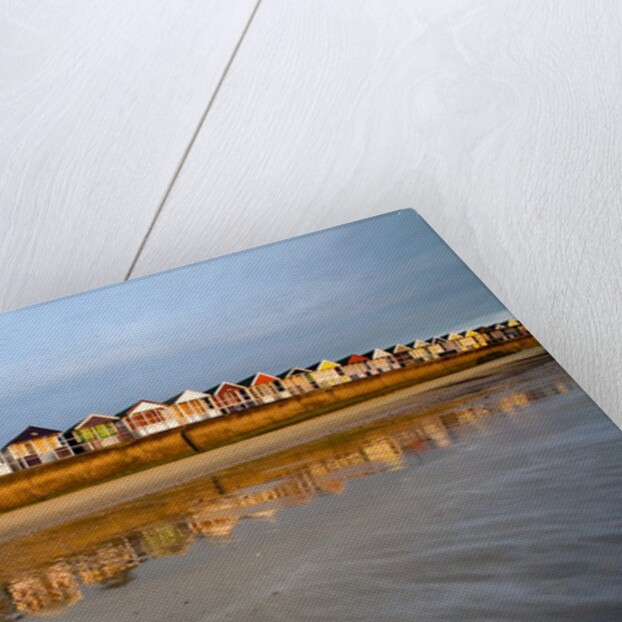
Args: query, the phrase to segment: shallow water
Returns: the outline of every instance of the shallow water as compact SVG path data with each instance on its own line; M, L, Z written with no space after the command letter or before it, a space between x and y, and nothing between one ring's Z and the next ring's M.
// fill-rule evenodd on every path
M63 620L305 621L310 620L621 620L622 612L622 437L618 429L549 358L541 358L539 364L513 366L487 377L415 397L408 412L241 467L227 470L85 520L2 544L0 575L5 587L0 607L8 621L36 615L56 616Z

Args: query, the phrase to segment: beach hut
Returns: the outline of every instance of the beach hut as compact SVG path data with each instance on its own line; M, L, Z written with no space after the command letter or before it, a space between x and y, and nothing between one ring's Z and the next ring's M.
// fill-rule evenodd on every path
M411 356L418 362L422 362L430 360L434 358L432 353L428 349L429 343L423 340L415 340L405 345L410 348Z
M464 349L460 342L462 338L460 334L455 332L453 332L441 336L440 339L444 340L444 344L445 350L449 353L458 353L464 351Z
M400 366L396 359L388 352L381 349L377 348L368 352L364 353L364 355L368 360L368 365L373 375L376 374L385 372L400 368Z
M508 327L515 328L519 336L531 336L531 334L528 330L522 323L517 320L508 320Z
M460 347L461 351L465 352L474 350L479 347L479 343L477 339L472 335L466 334L470 331L464 331L457 333L458 337L457 341Z
M146 436L179 426L177 418L164 403L142 400L128 408L117 415L124 423L134 437L141 437Z
M73 453L67 441L60 430L51 429L33 426L29 426L2 448L1 452L5 461L15 470L32 467L40 464L57 460L71 456Z
M340 359L337 362L341 368L342 372L352 380L357 380L371 375L371 371L369 366L367 357L359 354L351 354L350 356Z
M239 384L245 387L253 400L258 404L272 402L289 397L292 395L283 385L281 381L277 376L273 376L269 374L259 372L254 375L240 381Z
M179 425L184 425L209 418L219 417L222 413L214 402L212 397L207 393L190 390L186 390L163 402L168 406L169 410L176 418Z
M311 370L299 367L294 367L278 375L279 378L284 388L292 395L298 395L310 392L318 389L319 387L315 382L311 374Z
M526 328L515 319L511 319L502 323L502 331L507 339L514 339L523 336L526 332Z
M502 335L502 340L508 340L509 338L507 331L507 326L503 323L497 323L494 327L496 331Z
M437 358L442 357L450 353L454 350L448 346L445 338L441 337L434 337L427 340L428 345L427 350L432 354L433 358Z
M75 454L92 451L116 444L123 441L130 440L133 436L119 417L94 413L89 415L81 421L68 429L64 435Z
M12 472L13 472L13 470L10 465L0 453L0 476L8 474Z
M482 327L475 329L470 329L464 332L466 337L470 337L474 339L476 343L476 347L484 347L488 345L490 341L488 333L484 330L481 330L486 327Z
M503 325L496 323L498 324L493 324L486 327L488 329L489 339L489 343L499 343L505 341L506 339L505 335L503 331L504 327Z
M213 403L224 413L228 413L240 411L255 406L256 404L246 387L239 384L228 382L222 382L222 383L205 391L210 395Z
M308 367L313 379L320 388L326 388L341 384L350 381L350 378L343 374L338 363L328 360L322 360Z
M412 354L411 349L407 345L401 344L396 344L386 349L395 359L401 367L409 366L415 363L415 359Z

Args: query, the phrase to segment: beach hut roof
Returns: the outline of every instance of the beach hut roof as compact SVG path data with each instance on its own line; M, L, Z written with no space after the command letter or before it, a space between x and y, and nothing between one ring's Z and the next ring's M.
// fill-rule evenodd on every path
M172 405L179 404L199 399L202 399L209 396L206 393L198 391L192 390L186 390L182 392L166 400L165 400L164 404L168 405Z
M98 414L97 412L90 414L79 422L70 427L67 431L68 432L75 430L83 429L103 424L119 421L119 417L115 416Z
M429 345L428 341L418 339L413 341L406 344L408 347L413 348L420 348Z
M257 373L242 380L237 384L247 387L256 386L254 385L273 382L278 380L279 378L270 374L265 373L261 372L257 372Z
M338 365L347 365L355 363L367 361L368 359L366 356L358 354L352 354L337 361Z
M447 341L448 334L445 334L447 335L433 337L428 340L429 345L430 344L435 344L445 342Z
M293 367L290 369L285 371L277 376L281 379L285 379L297 375L309 373L311 370L306 368L298 367Z
M39 438L54 436L57 436L61 434L60 430L46 428L34 426L29 426L22 431L22 432L7 443L4 447L6 447L13 444L25 442Z
M144 400L140 400L122 411L116 414L116 416L122 418L130 414L151 410L165 408L166 404L159 402Z
M404 344L398 344L400 343L393 345L388 348L385 350L391 354L394 354L406 351L408 351L412 348Z
M317 362L310 366L309 366L308 370L315 371L329 369L337 367L339 363L325 359Z
M368 359L372 359L385 358L390 356L390 353L386 351L379 348L376 348L368 352L363 353Z
M212 387L206 390L205 389L205 393L210 394L214 394L218 392L222 387L229 386L237 388L246 388L244 386L237 383L226 381L224 381L219 384Z

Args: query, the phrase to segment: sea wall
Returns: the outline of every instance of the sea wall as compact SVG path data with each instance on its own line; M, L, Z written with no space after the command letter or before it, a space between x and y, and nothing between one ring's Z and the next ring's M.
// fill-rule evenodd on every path
M184 457L269 431L311 417L317 416L381 394L473 367L490 358L515 352L540 345L533 337L525 337L520 339L443 359L393 371L244 411L170 430L91 453L84 454L60 461L41 465L0 477L0 512L16 508L80 488Z

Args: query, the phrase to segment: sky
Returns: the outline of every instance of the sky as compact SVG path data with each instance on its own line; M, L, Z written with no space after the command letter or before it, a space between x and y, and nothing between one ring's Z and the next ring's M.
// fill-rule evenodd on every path
M115 414L142 398L160 402L186 389L205 390L224 380L237 381L259 371L276 374L294 366L306 366L324 358L337 359L351 354L511 318L509 312L413 210L395 212L135 280L0 315L0 446L5 444L29 424L64 430L92 412Z

